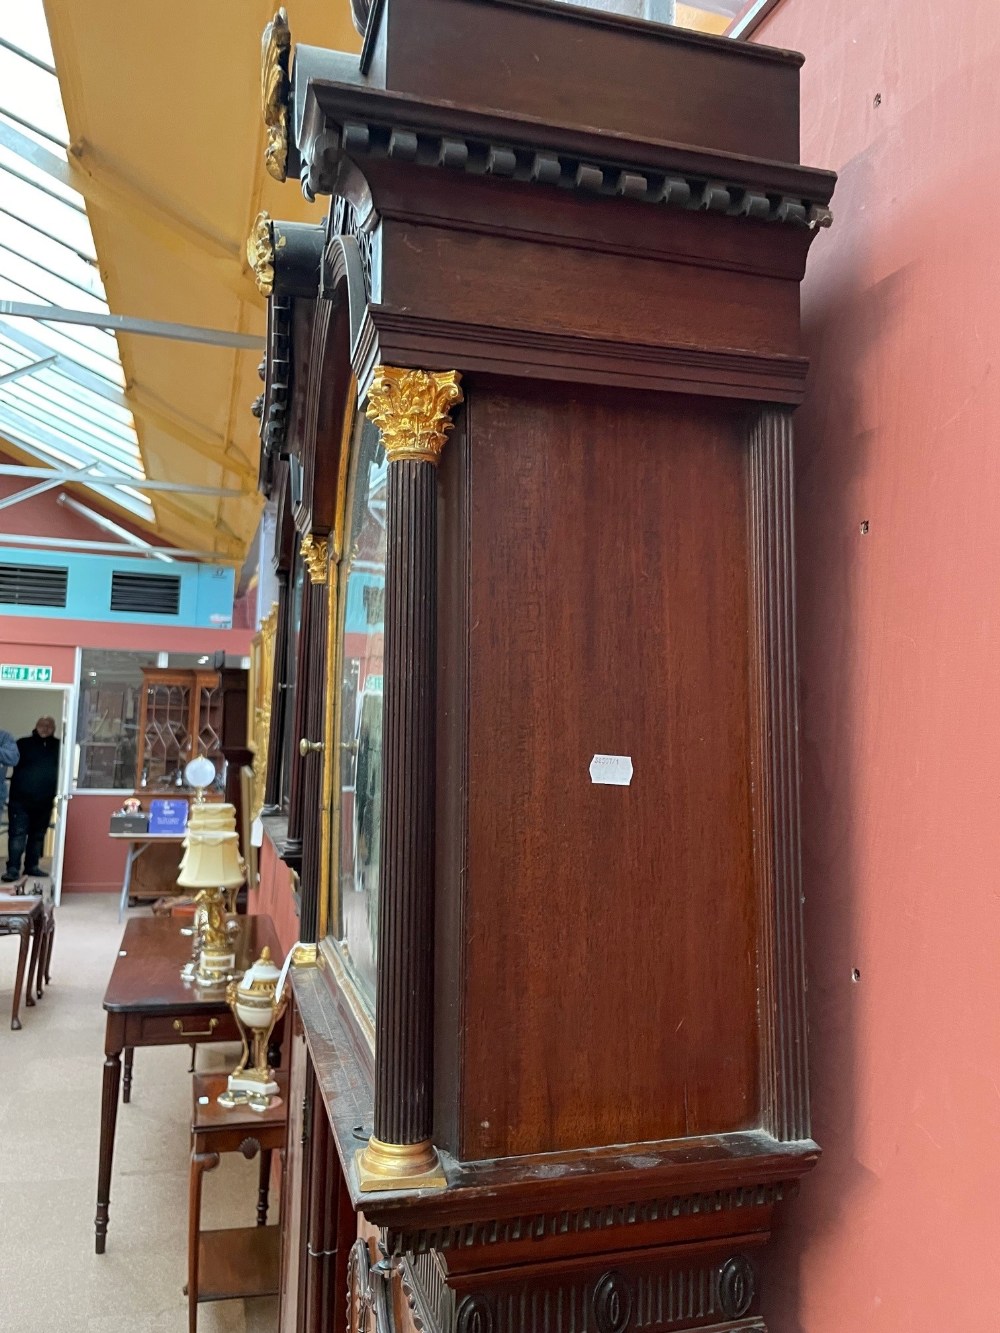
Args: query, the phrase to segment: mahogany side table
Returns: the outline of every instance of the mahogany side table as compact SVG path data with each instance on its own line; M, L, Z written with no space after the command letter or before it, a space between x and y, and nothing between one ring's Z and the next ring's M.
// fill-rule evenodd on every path
M180 979L180 970L191 955L191 937L182 935L176 918L137 918L127 923L103 1003L107 1014L95 1238L95 1253L104 1254L109 1214L110 1190L123 1051L125 1058L124 1102L131 1097L133 1052L136 1047L241 1040L223 990L208 992ZM240 918L241 930L235 943L237 970L242 972L267 945L276 961L283 957L269 916L257 915Z
M188 1279L188 1333L196 1333L199 1302L274 1295L279 1287L280 1226L267 1226L268 1195L273 1151L284 1152L286 1133L287 1072L276 1073L281 1102L260 1113L246 1107L224 1108L216 1100L228 1085L225 1075L194 1075L193 1082L192 1146L189 1191ZM249 1160L260 1154L256 1226L205 1231L201 1230L201 1204L204 1173L217 1167L222 1153L239 1151Z

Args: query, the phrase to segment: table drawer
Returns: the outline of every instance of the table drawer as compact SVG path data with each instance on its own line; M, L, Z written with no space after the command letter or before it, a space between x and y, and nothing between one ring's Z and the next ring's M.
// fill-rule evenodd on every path
M147 1046L177 1044L201 1041L239 1041L240 1037L233 1014L227 1009L224 1013L208 1014L197 1013L175 1017L163 1015L130 1015L128 1024L125 1045L134 1046Z

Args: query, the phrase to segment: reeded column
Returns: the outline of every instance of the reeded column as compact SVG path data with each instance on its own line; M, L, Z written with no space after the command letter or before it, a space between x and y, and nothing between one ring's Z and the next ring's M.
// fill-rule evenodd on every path
M374 1135L357 1160L360 1189L367 1192L397 1187L444 1187L446 1183L432 1141L434 928L434 823L436 616L436 470L451 423L450 410L463 399L457 372L436 373L379 367L368 395L367 415L379 427L387 458L387 532L382 752L384 780L381 825L381 867L379 912Z
M750 533L752 701L756 719L755 852L758 882L770 886L760 937L764 1037L761 1064L762 1096L767 1129L780 1141L806 1140L810 1134L800 833L798 719L795 629L793 431L791 412L784 408L763 408L749 433L749 523Z

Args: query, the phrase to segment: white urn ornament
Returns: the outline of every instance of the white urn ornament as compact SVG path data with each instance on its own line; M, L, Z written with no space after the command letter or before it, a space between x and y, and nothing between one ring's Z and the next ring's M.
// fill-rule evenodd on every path
M278 1086L268 1062L268 1047L271 1035L286 1006L287 996L278 994L281 972L271 959L269 948L265 947L260 956L247 970L241 980L229 982L226 995L240 1030L243 1043L242 1058L228 1080L228 1088L217 1098L220 1104L227 1107L246 1105L251 1109L262 1112L275 1105L279 1105Z

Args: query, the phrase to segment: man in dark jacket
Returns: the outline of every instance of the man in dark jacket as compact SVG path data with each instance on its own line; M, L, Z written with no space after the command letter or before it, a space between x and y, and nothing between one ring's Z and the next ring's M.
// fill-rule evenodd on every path
M0 878L6 883L20 879L22 856L25 862L25 874L31 876L44 874L39 865L58 784L60 741L55 735L55 723L51 717L41 717L31 735L17 740L19 759L11 779L8 806L8 857L6 871Z

